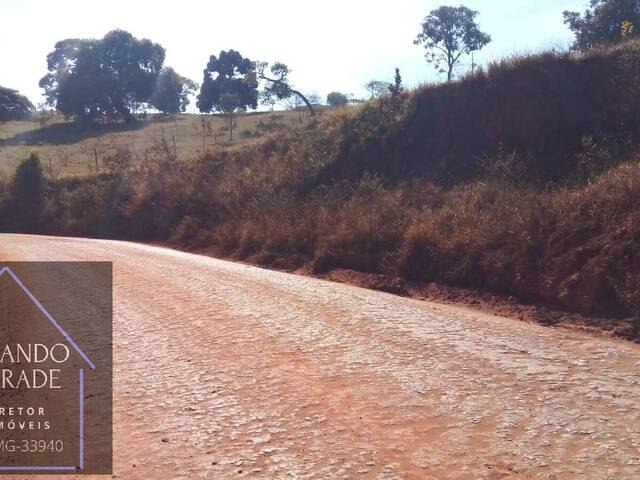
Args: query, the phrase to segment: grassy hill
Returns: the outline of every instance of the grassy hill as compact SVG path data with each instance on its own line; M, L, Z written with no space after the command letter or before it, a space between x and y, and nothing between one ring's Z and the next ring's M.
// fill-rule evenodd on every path
M48 174L50 166L54 177L65 177L89 174L106 170L102 161L126 147L135 155L142 157L146 149L164 135L173 146L174 140L176 153L183 158L202 156L203 144L205 149L231 149L258 141L268 134L296 127L309 121L309 116L304 112L258 112L236 116L232 141L229 136L228 119L222 116L181 115L169 118L158 115L150 115L132 124L118 123L113 124L81 125L66 120L58 115L37 113L31 121L19 121L0 123L0 173L12 173L19 159L29 155L33 151L38 151ZM40 121L44 117L46 122Z
M525 170L521 172L527 180L560 181L577 173L577 156L595 136L600 140L607 136L634 138L640 104L640 60L635 43L605 50L595 50L583 56L552 53L506 59L490 65L487 69L455 83L424 87L412 93L411 98L394 117L389 109L380 109L373 105L368 106L346 126L343 150L327 171L325 178L357 178L365 171L374 172L391 179L424 178L438 182L460 182L478 175L490 160L504 153L517 153Z
M183 134L175 130L176 149L166 123L150 121L140 132L118 132L129 146L145 128L156 133L145 137L143 159L116 148L107 173L36 181L26 167L3 187L2 229L163 242L279 268L306 268L319 275L345 268L376 277L389 290L403 292L409 285L434 283L488 292L560 310L617 319L620 335L640 339L640 123L640 43L630 43L606 50L598 50L582 56L547 54L505 60L456 83L426 87L394 97L388 96L353 109L338 111L320 120L300 123L288 115L289 126L225 149L210 149L204 157L199 152L193 116L179 121ZM270 118L271 113L242 118L241 122ZM76 164L89 165L85 153ZM16 148L6 139L2 148ZM24 218L38 219L25 225Z

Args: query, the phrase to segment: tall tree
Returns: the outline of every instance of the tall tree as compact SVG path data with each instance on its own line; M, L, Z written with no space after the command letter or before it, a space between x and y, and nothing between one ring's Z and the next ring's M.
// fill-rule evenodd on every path
M371 99L378 97L388 92L391 85L389 82L377 80L371 80L364 85L365 88L370 94Z
M234 116L237 110L241 109L241 100L239 94L229 93L222 93L220 101L220 110L227 116L229 124L228 130L230 135L229 137L230 141L233 141L233 130Z
M28 119L31 115L35 108L31 102L24 96L19 94L18 91L0 86L0 122L15 120L21 120Z
M219 57L212 55L204 71L204 77L197 100L197 106L201 112L226 112L229 105L227 100L234 97L224 97L230 95L238 96L234 110L244 111L248 108L256 109L258 101L258 85L253 62L247 58L242 57L240 53L234 50L221 51Z
M258 80L262 80L267 83L262 93L262 97L266 100L270 97L274 97L280 100L289 99L293 94L304 102L311 115L315 114L313 106L307 97L299 91L293 88L290 84L288 76L291 72L286 64L279 62L274 63L269 69L271 73L265 73L269 67L268 62L258 62L256 65L257 76Z
M172 67L165 67L161 72L158 77L154 91L151 96L150 102L152 106L166 114L176 114L185 112L187 107L190 102L190 97L197 88L196 83L180 75Z
M447 81L449 82L453 79L454 70L463 56L481 49L491 41L491 37L480 30L475 20L479 13L464 6L456 7L442 6L432 12L423 20L422 29L413 43L423 45L426 51L425 55L428 62L433 64L438 71L447 73Z
M634 36L640 33L640 0L590 0L590 6L583 14L573 11L564 11L564 21L575 34L574 49L585 50L601 44L612 44Z
M402 85L402 79L399 68L395 67L394 83L389 86L389 90L393 97L397 97L404 91L404 87Z
M129 33L121 30L115 30L108 33L101 39L68 39L56 43L54 51L47 56L48 72L40 81L40 85L45 91L47 103L68 117L74 116L83 119L93 120L102 117L114 119L122 118L128 121L134 119L132 114L142 103L149 102L164 62L165 49L147 39L138 39Z

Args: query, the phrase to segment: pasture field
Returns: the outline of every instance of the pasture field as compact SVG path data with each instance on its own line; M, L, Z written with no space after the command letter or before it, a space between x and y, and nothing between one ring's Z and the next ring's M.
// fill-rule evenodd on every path
M220 115L185 114L172 117L151 114L131 124L119 123L84 125L65 120L64 116L49 114L46 123L41 122L42 114L37 112L30 121L17 121L0 123L0 175L6 176L12 172L19 161L35 150L39 153L47 175L56 178L83 175L104 170L103 160L117 153L119 149L128 148L134 155L143 156L146 149L164 136L179 158L202 157L203 150L222 149L232 149L252 144L270 134L306 124L312 118L304 111L270 111L235 115L232 141L230 137L227 117ZM319 110L319 116L326 115L326 111Z

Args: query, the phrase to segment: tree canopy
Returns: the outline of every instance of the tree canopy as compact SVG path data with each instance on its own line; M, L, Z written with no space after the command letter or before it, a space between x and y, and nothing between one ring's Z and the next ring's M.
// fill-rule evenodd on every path
M197 106L201 112L228 112L229 107L233 102L235 110L245 111L247 108L256 109L258 101L258 85L253 62L247 58L242 57L240 53L234 50L221 51L219 57L212 55L204 71L204 77L197 100Z
M327 97L327 104L332 107L340 107L348 105L348 97L344 94L340 92L330 92Z
M197 87L193 81L178 74L175 70L170 67L165 67L161 72L158 77L155 88L151 96L150 102L152 106L166 114L176 114L185 112L187 107L190 102L190 95L194 92Z
M371 80L364 85L365 89L369 92L372 99L388 93L390 88L392 84L386 81L376 80Z
M20 95L18 91L0 86L0 122L15 120L23 120L28 119L35 108L31 102L25 96Z
M404 90L402 83L402 79L399 68L395 67L394 83L389 86L389 90L392 96L396 97L400 95Z
M40 85L45 91L47 103L66 116L92 120L102 117L111 118L123 118L128 121L133 119L132 113L144 103L149 102L165 60L165 49L158 44L146 39L138 39L129 33L121 30L115 30L108 33L101 39L67 39L56 43L55 48L47 57L48 73L40 81Z
M580 50L585 50L601 44L613 44L636 35L640 28L640 0L590 0L590 6L583 14L573 11L564 11L564 21L574 33L576 38L574 48Z
M475 20L479 12L470 9L464 6L456 7L442 6L430 12L422 24L422 30L413 43L423 45L426 51L425 55L428 62L433 64L438 71L447 73L447 82L452 80L455 68L463 57L486 46L492 40L489 35L481 31Z

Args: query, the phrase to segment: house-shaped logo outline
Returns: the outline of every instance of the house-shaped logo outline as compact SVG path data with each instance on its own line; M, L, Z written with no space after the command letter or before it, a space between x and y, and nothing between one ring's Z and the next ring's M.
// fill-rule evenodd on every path
M79 372L79 466L4 466L0 465L0 472L36 471L39 472L53 471L61 472L72 471L76 472L84 470L84 369L80 367ZM6 272L27 296L30 300L55 328L65 339L88 365L91 370L95 370L96 366L85 353L84 353L73 339L62 327L14 272L7 266L0 268L0 280Z

